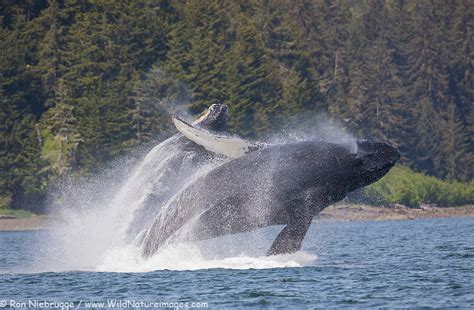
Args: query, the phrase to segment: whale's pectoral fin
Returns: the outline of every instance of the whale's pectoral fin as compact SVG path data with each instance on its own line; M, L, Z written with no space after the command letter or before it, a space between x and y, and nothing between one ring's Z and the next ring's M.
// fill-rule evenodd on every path
M274 255L292 253L296 252L300 250L304 238L310 226L312 219L302 221L292 222L288 223L278 235L271 247L267 253L267 256Z
M314 216L323 210L328 204L327 197L321 189L317 188L312 188L302 194L301 199L294 202L290 209L291 210L288 215L287 224L279 234L273 243L267 254L267 256L280 254L293 253L300 250L304 238L310 226Z
M178 131L191 141L199 145L212 152L232 158L237 158L249 153L263 148L263 145L234 137L215 134L199 128L197 128L192 125L187 123L178 117L176 116L172 119Z
M293 207L290 212L287 224L278 235L267 253L267 256L274 255L292 253L299 251L301 247L304 238L310 226L314 216L324 208L317 206L323 206L317 198L318 197L317 193L308 193L305 199ZM307 204L307 201L315 201L312 203Z

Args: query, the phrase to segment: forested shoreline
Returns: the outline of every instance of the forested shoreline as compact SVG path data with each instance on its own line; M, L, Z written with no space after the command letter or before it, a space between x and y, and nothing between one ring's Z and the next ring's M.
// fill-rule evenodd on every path
M295 123L311 125L317 115L327 114L357 136L387 141L399 147L402 153L402 164L451 184L455 181L472 196L474 168L473 45L474 2L469 0L447 1L404 1L400 0L334 1L198 1L26 0L22 1L4 0L0 5L0 207L39 210L48 187L60 178L68 175L93 173L112 160L140 146L150 145L174 132L169 112L184 108L197 115L213 103L223 103L229 105L229 124L233 132L252 139L262 139Z

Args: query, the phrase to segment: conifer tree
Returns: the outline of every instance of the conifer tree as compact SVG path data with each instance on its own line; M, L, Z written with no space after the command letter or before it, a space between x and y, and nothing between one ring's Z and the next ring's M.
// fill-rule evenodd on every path
M369 125L370 130L376 137L387 141L398 147L408 144L409 132L411 128L408 122L410 116L405 111L407 104L408 97L394 59L396 51L393 46L395 45L393 36L395 25L384 1L374 1L364 21L365 26L364 28L370 43L366 52L364 76L366 81L365 85L367 89L367 98L370 111L364 116L366 117L365 124Z
M171 132L171 115L176 112L191 100L189 92L183 83L181 83L171 75L157 65L154 65L147 74L137 81L134 87L134 98L135 110L132 111L132 117L135 124L131 127L135 130L136 143L142 143L156 140L158 134L165 136Z
M271 63L266 55L264 54L263 39L257 29L255 24L246 14L246 12L241 12L239 25L236 25L236 35L235 42L231 47L226 62L226 76L228 95L228 102L230 109L230 116L229 123L236 132L245 136L255 137L260 133L262 133L271 128L275 112L276 103L280 93L280 86L271 73Z
M472 98L474 98L473 60L474 43L474 34L471 32L474 27L474 4L470 1L457 1L450 18L452 22L450 26L450 32L448 44L446 44L446 49L448 54L450 79L450 92L455 100L454 102L459 109L461 119L463 120L465 125L473 124L468 119L472 104Z
M406 85L411 103L410 112L417 126L415 133L417 139L412 150L414 152L412 160L416 162L415 168L440 176L441 167L439 165L442 157L440 141L442 141L441 133L443 124L441 115L446 111L449 100L447 96L448 85L447 68L442 45L446 41L439 29L440 25L433 22L435 11L433 4L428 2L417 3L410 25L413 30L412 36L406 47L407 57Z
M443 162L441 166L442 167L447 178L453 180L467 180L470 172L469 170L473 162L472 157L468 151L468 133L465 129L461 118L458 112L457 112L455 104L451 103L448 107L446 118L446 124L443 131Z
M14 6L10 12L8 28L2 28L0 32L0 121L1 125L0 138L1 149L0 154L0 168L2 176L0 196L6 197L12 207L25 207L29 204L30 209L36 206L31 204L35 197L41 199L41 194L44 189L42 185L42 177L39 171L41 167L38 142L35 126L36 118L43 110L40 79L38 75L32 68L35 63L34 48L37 43L37 35L31 25L27 23L29 10ZM25 188L30 184L32 188Z

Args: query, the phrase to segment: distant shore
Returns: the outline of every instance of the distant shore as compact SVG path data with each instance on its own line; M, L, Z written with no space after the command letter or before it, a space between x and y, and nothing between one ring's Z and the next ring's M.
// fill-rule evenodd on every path
M331 206L322 211L313 221L317 222L348 221L373 221L396 220L408 220L420 218L437 218L460 217L474 217L474 205L470 205L458 207L443 208L431 206L422 206L416 209L398 205L391 207L378 207L363 205L348 204L350 205L337 205ZM48 230L53 224L53 220L45 216L35 216L27 218L16 218L13 216L0 216L0 231Z
M365 205L345 204L347 205L337 205L331 206L322 211L314 220L319 222L330 221L368 221L372 220L376 221L389 220L408 220L420 218L436 218L459 217L474 217L474 205L469 205L458 207L454 207L442 208L434 206L424 205L419 208L409 208L402 205L397 205L390 207L377 207Z
M11 216L0 216L0 231L12 231L35 230L43 230L47 229L51 227L52 221L48 217L42 216L37 216L26 218L15 218Z

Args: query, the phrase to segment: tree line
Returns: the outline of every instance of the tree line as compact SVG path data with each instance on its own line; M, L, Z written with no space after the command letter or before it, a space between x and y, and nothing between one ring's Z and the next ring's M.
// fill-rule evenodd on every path
M0 205L7 207L39 209L47 187L60 177L76 173L83 174L95 171L111 160L140 145L151 144L173 132L168 112L179 105L197 115L213 103L226 103L230 109L230 130L245 137L260 138L296 123L311 125L317 115L326 113L360 137L385 140L399 147L402 153L402 162L414 170L447 180L470 181L474 174L473 47L473 2L469 0L432 0L414 1L392 0L294 0L181 1L159 0L118 1L110 0L4 0L0 4Z

